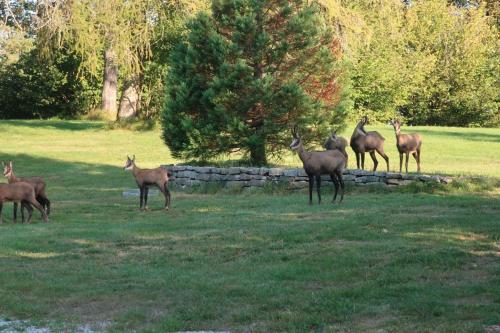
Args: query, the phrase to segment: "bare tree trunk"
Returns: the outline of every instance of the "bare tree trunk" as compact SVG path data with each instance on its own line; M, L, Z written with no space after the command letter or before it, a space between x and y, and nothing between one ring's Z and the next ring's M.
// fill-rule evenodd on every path
M139 80L137 76L134 76L128 80L124 83L118 111L118 119L128 119L136 117L139 110L140 104L140 98L139 94L140 88Z
M114 53L111 49L105 50L105 65L103 81L102 96L102 109L110 120L115 120L117 112L117 89L118 69L115 63L115 57Z

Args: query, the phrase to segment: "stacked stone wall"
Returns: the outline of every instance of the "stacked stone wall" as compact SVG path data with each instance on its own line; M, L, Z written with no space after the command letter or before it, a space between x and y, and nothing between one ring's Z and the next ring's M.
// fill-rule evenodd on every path
M191 186L201 186L207 184L216 184L226 187L235 187L239 188L248 187L261 187L274 184L285 184L292 188L300 188L308 186L308 178L305 172L302 168L277 168L233 167L224 168L212 167L200 167L184 165L166 165L165 168L169 170L172 174L171 180L178 186L182 187ZM363 185L371 185L382 184L390 186L406 185L414 181L425 182L437 182L446 184L451 182L453 178L435 175L415 174L406 174L387 172L376 172L353 169L344 170L343 177L344 181L348 184ZM330 176L322 176L322 182L331 183Z

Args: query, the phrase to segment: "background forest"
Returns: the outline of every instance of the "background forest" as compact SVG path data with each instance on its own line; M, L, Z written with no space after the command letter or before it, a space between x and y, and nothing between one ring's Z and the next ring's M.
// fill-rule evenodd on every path
M89 118L122 119L127 118L158 119L165 104L167 76L172 65L172 54L177 45L185 42L190 30L189 23L201 12L209 16L213 15L212 7L225 1L177 1L125 0L96 1L2 0L0 7L0 118ZM314 1L293 1L289 3L315 4L329 30L330 42L336 42L336 64L311 74L322 80L329 76L335 80L337 95L328 106L340 110L342 121L357 119L366 113L371 119L382 121L397 116L414 125L495 126L499 124L499 78L500 66L498 27L499 4L494 1L476 1L318 0ZM239 1L243 3L259 3L259 1Z

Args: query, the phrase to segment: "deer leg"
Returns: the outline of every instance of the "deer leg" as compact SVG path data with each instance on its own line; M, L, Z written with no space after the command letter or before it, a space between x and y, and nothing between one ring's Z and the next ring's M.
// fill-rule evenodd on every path
M47 216L51 215L50 214L50 210L51 204L50 200L46 197L44 198L45 200L45 207Z
M412 155L414 158L417 164L417 172L420 172L419 168L419 164L418 157L416 152L413 152Z
M167 185L165 182L165 188L164 186L165 194L165 210L169 210L170 209L171 195L169 189L168 190Z
M355 152L356 161L357 167L357 169L360 169L360 154L357 152Z
M0 224L4 223L3 222L2 219L2 215L1 215L3 207L3 203L1 201L0 203Z
M25 222L24 211L24 207L22 201L21 204L20 208L21 216L21 222L23 223Z
M148 186L145 186L144 191L144 210L149 210L148 206L147 208L147 204L149 188Z
M418 149L416 153L417 169L418 173L419 172L421 171L420 166L420 149Z
M314 176L312 175L307 176L309 177L309 205L312 205L312 193L314 181Z
M361 169L364 170L364 169L365 153L363 152L364 153L360 153L361 157Z
M408 173L408 164L409 158L409 154L408 152L404 155L406 155L405 161L405 165L406 173Z
M399 171L400 170L399 172L401 173L402 171L403 155L403 153L401 152L399 153L400 159L400 167Z
M13 223L15 223L17 218L17 204L15 201L13 204Z
M49 222L48 216L47 215L44 209L40 204L34 197L33 199L29 201L27 207L31 210L30 215L33 210L33 209L30 205L30 204L35 207L38 211L40 211L42 215L42 220L43 218L44 222Z
M31 221L33 209L28 202L23 200L21 203L21 210L23 218L23 223L25 222L24 219L24 215L23 210L26 208L28 212L28 217L26 223L29 224L31 223Z
M142 212L143 208L144 192L144 186L139 186L140 192L140 209Z
M336 170L336 174L338 181L340 185L341 193L341 195L339 203L341 203L343 199L344 194L345 186L343 179L342 171L338 170Z
M339 184L335 174L331 174L330 177L333 183L334 187L334 193L332 201L332 203L334 203L336 199L338 192L338 190Z
M389 159L387 155L385 153L383 149L383 147L381 147L375 150L377 151L379 155L381 155L384 160L386 161L387 167L387 172L389 172Z
M374 168L373 171L376 171L378 164L378 159L377 161L375 153L376 152L372 151L369 153L372 159L374 164Z
M317 192L318 198L318 204L321 204L321 175L316 175Z

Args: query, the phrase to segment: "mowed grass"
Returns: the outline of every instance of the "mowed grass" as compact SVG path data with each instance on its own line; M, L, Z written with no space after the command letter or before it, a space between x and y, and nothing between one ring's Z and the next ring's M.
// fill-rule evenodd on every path
M107 131L101 123L50 121L11 121L0 123L1 160L14 160L14 168L18 175L44 175L48 183L48 192L53 204L52 222L44 225L36 213L33 225L11 224L11 205L4 205L4 224L0 226L0 317L26 319L58 331L72 331L84 324L114 332L130 331L161 332L188 330L229 330L235 332L373 331L416 332L480 332L500 324L500 188L478 193L463 191L416 193L401 191L374 192L357 190L347 193L343 205L332 206L328 204L308 206L305 192L273 194L263 193L242 193L190 194L174 190L172 211L164 213L160 196L150 198L151 212L138 212L138 198L122 198L123 189L136 187L132 176L121 169L125 154L135 154L140 166L151 167L163 163L174 163L156 131L134 132L123 130ZM427 134L423 137L439 145L456 147L469 144L498 146L500 130L454 129L480 135L478 140ZM475 150L469 164L491 165L490 172L483 169L449 171L441 161L434 169L456 174L467 173L498 176L498 156L486 157ZM434 133L436 128L422 128Z

